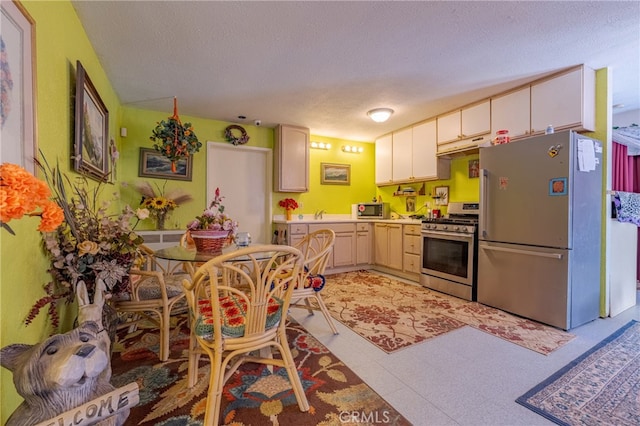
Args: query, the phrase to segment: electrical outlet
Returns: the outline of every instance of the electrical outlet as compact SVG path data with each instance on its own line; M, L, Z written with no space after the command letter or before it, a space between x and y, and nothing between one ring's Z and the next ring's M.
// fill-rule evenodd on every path
M303 207L303 202L301 201L297 204L299 204L299 208L302 209Z

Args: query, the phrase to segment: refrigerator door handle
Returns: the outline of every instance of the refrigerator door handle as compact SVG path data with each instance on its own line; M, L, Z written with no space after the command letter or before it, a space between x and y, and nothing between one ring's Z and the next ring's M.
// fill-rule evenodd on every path
M564 256L560 253L551 253L532 251L515 249L509 248L480 245L480 248L484 250L497 251L512 253L542 257L557 259L561 260Z
M487 194L487 187L488 171L485 169L480 169L480 204L479 227L479 234L480 238L487 238L487 229L486 225L488 216L487 207L488 209Z

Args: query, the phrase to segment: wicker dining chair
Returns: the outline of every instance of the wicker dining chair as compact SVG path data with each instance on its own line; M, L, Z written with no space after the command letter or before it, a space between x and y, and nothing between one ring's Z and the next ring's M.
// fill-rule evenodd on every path
M243 362L254 362L285 368L301 411L308 411L309 405L288 344L286 333L286 316L295 282L302 264L302 255L298 249L289 246L275 245L259 245L245 248L213 258L197 269L193 281L183 280L190 312L192 341L189 349L188 386L192 388L197 378L198 361L201 354L208 355L211 365L204 423L208 425L218 425L223 386ZM273 349L277 349L281 357L274 358Z
M321 297L321 292L324 287L326 282L324 274L327 265L335 242L335 232L330 229L322 229L310 233L295 245L303 254L303 268L300 273L300 278L293 292L291 307L307 309L311 315L316 310L321 311L334 334L339 334L328 310Z
M185 297L182 285L182 281L190 276L185 273L168 273L161 263L156 260L153 250L143 244L140 248L142 255L140 265L130 269L130 291L123 295L114 297L114 306L120 317L126 317L122 326L134 327L141 321L146 319L157 325L160 331L160 340L159 357L161 361L165 361L169 358L170 316L184 301Z

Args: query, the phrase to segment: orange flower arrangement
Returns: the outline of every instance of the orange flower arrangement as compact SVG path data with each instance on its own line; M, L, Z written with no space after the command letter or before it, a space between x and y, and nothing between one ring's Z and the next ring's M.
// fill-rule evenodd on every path
M0 167L0 226L12 234L16 235L7 223L13 219L19 219L26 215L31 216L39 216L41 219L38 230L42 232L51 232L58 228L64 219L64 213L57 203L49 199L51 192L47 184L37 178L20 166L9 163L3 163ZM40 211L36 211L39 207Z

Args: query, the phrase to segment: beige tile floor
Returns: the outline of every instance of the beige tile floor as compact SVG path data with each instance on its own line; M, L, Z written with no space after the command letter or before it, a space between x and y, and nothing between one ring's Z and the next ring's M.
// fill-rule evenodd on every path
M569 331L577 337L557 350L546 356L469 327L459 329L389 355L336 321L340 334L333 335L321 314L310 315L302 309L291 309L291 315L376 391L416 426L429 425L549 425L553 423L516 403L517 398L633 319L640 321L640 304L615 317L599 319Z

